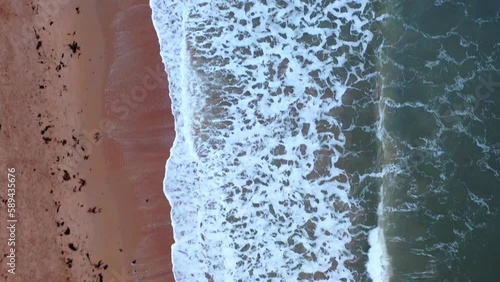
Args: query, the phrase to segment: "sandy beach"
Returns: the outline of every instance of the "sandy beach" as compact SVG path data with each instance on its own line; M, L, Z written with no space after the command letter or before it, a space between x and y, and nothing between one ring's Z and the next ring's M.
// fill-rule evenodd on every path
M159 52L158 42L151 20L151 12L147 0L114 1L52 0L48 1L3 1L0 5L0 89L0 168L3 172L0 211L1 278L6 281L173 281L170 247L173 242L168 203L162 191L165 164L174 136L173 118L169 112L168 87ZM11 178L15 178L15 193L6 189ZM12 202L15 202L15 212L11 213ZM12 259L15 253L14 265L7 265ZM16 171L7 176L9 168ZM15 229L6 229L14 223Z

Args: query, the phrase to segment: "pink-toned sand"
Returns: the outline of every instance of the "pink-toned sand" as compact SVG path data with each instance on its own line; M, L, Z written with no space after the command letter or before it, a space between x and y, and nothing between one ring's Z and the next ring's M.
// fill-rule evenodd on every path
M8 257L0 256L0 277L10 281L149 281L173 281L170 247L173 242L168 203L163 194L164 167L174 136L173 120L168 99L166 75L163 71L157 38L150 19L151 11L146 0L105 1L87 0L13 1L0 1L0 155L1 187L0 229L6 231L7 168L16 167L16 275L8 273ZM10 253L7 244L9 232L0 231L0 251L6 255Z

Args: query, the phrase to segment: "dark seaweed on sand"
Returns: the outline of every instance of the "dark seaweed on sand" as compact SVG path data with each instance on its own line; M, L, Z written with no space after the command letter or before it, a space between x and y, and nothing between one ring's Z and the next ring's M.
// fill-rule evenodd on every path
M79 49L80 51L80 47L76 41L74 41L70 44L68 44L68 45L73 52L74 53L76 53Z

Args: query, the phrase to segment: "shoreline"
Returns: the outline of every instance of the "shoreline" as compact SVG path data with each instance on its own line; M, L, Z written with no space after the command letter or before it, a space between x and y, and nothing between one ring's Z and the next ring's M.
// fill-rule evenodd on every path
M175 134L168 99L168 88L159 53L158 41L151 20L151 13L147 1L125 3L114 1L57 0L52 7L40 1L31 5L27 1L0 4L0 10L8 35L0 54L5 70L1 79L3 90L9 93L0 104L0 139L10 148L0 147L0 154L6 161L1 164L1 169L14 164L19 173L17 200L19 204L19 211L17 271L13 277L6 276L9 281L36 281L41 279L59 281L79 281L84 279L109 281L114 278L129 281L173 281L170 248L173 242L168 203L163 193L164 166ZM2 261L2 278L8 274ZM123 40L123 33L128 33L128 42ZM0 238L4 242L6 233L2 231ZM38 187L28 193L26 187ZM3 190L0 194L3 201L5 197Z

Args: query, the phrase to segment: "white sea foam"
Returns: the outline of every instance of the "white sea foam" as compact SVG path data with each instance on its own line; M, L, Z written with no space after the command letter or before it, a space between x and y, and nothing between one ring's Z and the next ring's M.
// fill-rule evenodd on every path
M368 272L373 281L374 282L383 282L388 281L388 270L389 266L388 264L388 260L385 248L385 243L383 237L382 230L378 227L371 230L369 236L369 240L370 248L368 256L369 256L369 260L366 266Z
M353 82L365 79L362 57L373 35L366 27L368 20L364 16L367 0L319 1L254 1L197 1L151 0L154 24L159 36L162 57L169 75L170 91L177 135L166 167L165 192L172 206L171 216L174 229L175 243L172 248L175 278L179 281L303 281L322 278L331 281L354 281L355 271L346 263L354 257L348 246L352 241L351 208L358 204L349 196L350 189L345 172L334 166L344 151L346 139L341 130L341 122L334 114L334 109L342 106L342 98Z
M381 200L378 206L377 212L379 217L379 226L371 230L370 229L368 240L370 247L368 254L368 261L366 265L366 268L370 278L375 282L384 282L389 281L391 273L390 264L390 260L387 253L387 249L385 241L386 239L383 230L380 226L383 226L384 222L384 208L383 204L384 200L384 188L382 185L381 190Z

